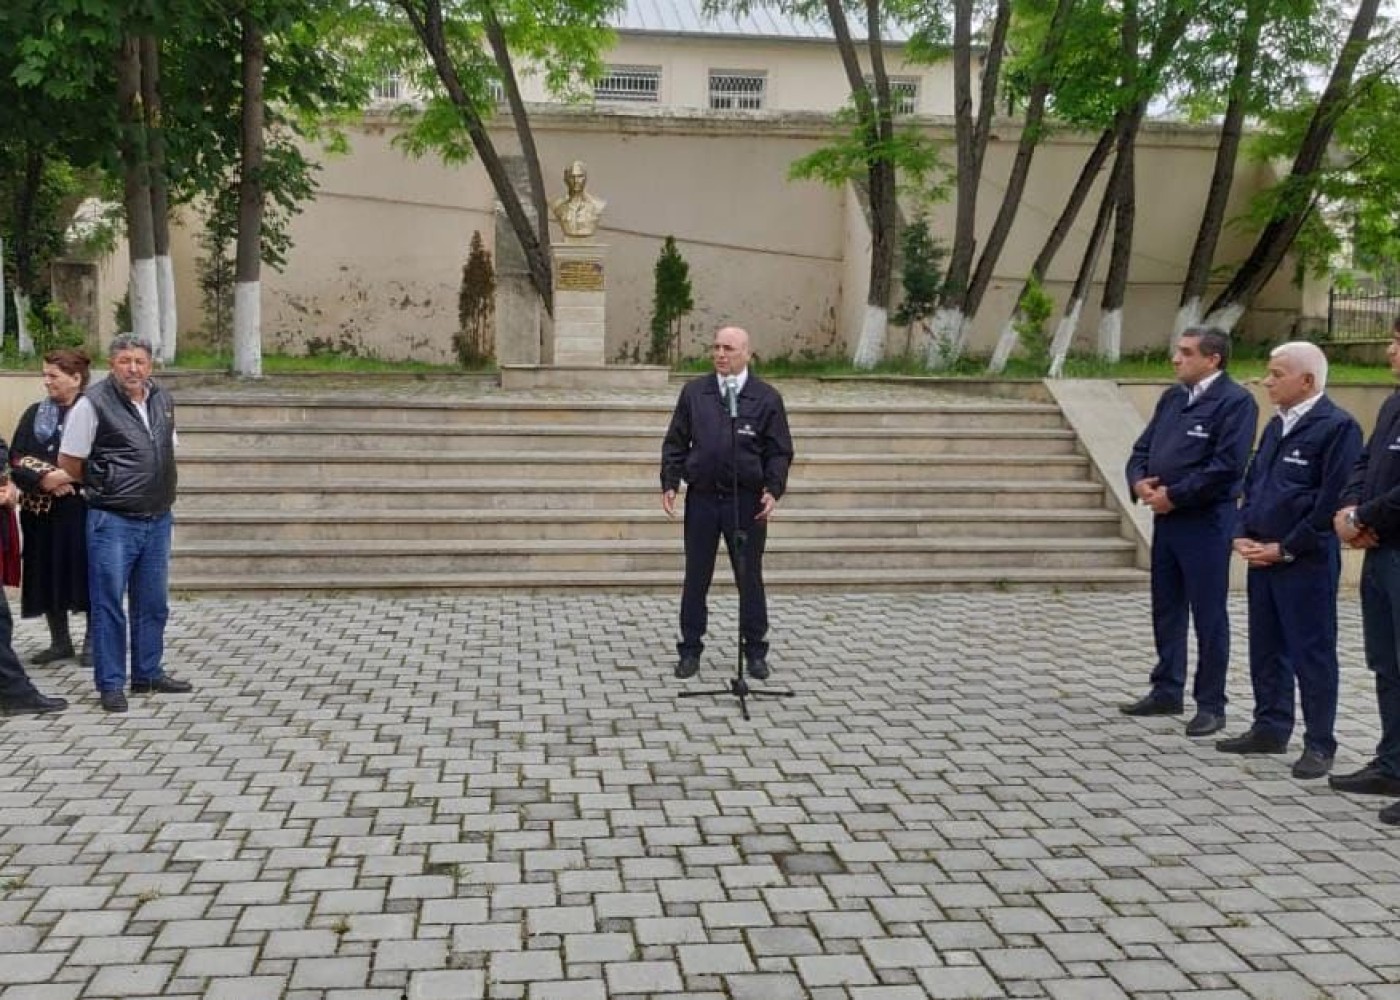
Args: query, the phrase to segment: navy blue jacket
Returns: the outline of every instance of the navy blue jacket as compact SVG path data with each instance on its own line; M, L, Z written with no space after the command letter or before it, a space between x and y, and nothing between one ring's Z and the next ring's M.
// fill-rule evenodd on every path
M1179 384L1164 391L1150 421L1134 445L1126 468L1129 490L1143 478L1158 477L1175 509L1183 511L1208 509L1238 499L1257 424L1258 409L1251 394L1223 372L1189 408L1187 389Z
M662 446L661 483L663 491L678 489L683 479L691 490L703 493L728 492L734 477L731 457L737 440L739 489L757 494L765 489L776 499L783 495L794 450L783 402L777 390L750 373L739 395L739 418L734 428L714 373L694 379L683 386Z
M1360 427L1350 415L1324 396L1301 418L1287 437L1282 436L1282 417L1275 416L1266 427L1244 483L1238 535L1262 542L1280 542L1284 550L1299 559L1325 559L1340 548L1332 523L1341 494L1363 445Z
M1383 546L1400 546L1400 393L1395 393L1388 398L1379 412L1374 430L1365 449L1357 459L1337 507L1357 506L1357 517L1363 525L1375 531Z

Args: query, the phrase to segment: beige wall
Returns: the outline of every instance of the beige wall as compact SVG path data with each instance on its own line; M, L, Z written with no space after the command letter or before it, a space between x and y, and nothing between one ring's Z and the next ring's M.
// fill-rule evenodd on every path
M608 109L538 109L533 122L551 195L562 194L561 170L579 157L589 165L591 191L609 201L599 239L611 246L605 356L616 359L645 344L651 307L653 266L665 235L674 235L690 266L697 308L689 319L684 351L699 354L713 326L729 320L751 328L758 352L769 355L853 348L865 293L868 235L844 190L787 178L791 163L829 140L833 126L828 114L771 112L717 117ZM285 273L265 272L264 326L267 349L297 351L316 343L383 357L450 361L460 272L474 228L494 244L494 196L478 163L448 168L434 158L410 160L390 144L397 127L376 117L351 133L352 153L324 161L320 194L293 222L294 247ZM1215 136L1208 130L1149 124L1140 142L1137 234L1124 325L1125 351L1166 343L1213 159ZM1059 133L1039 150L1011 237L972 335L973 352L989 351L1029 267L1088 153L1093 137ZM1243 323L1247 333L1278 339L1299 311L1300 293L1279 277ZM989 230L1014 153L1016 129L1001 128L990 146L978 214L981 237ZM1086 211L1050 272L1048 288L1062 306L1092 220ZM200 326L191 258L180 259L182 329ZM1266 175L1248 166L1236 180L1230 211L1238 211ZM950 242L953 205L931 207L936 237ZM1243 256L1250 239L1228 229L1218 261ZM1100 289L1094 288L1078 347L1092 344ZM925 124L951 155L951 125L942 119ZM502 122L492 132L504 151L514 149L514 133ZM890 350L903 346L904 330L890 331ZM176 252L192 253L186 238Z

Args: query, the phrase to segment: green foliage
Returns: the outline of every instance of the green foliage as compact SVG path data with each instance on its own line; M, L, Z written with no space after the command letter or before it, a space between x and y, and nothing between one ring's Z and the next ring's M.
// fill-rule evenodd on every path
M495 281L491 254L484 248L480 232L475 230L471 236L468 258L463 267L459 295L459 327L452 340L460 365L465 368L480 368L494 357L492 339L494 311Z
M65 309L57 302L49 301L39 311L31 313L29 320L29 329L34 346L34 355L41 356L49 350L66 347L83 347L87 340L86 330L71 319Z
M893 163L902 190L914 200L923 203L941 201L947 198L950 168L943 158L941 148L931 137L913 125L897 128L887 142L862 130L858 109L849 104L837 113L837 122L843 131L832 142L795 161L789 168L789 176L794 179L812 179L831 186L840 186L849 181L862 182L868 177L869 164L876 161Z
M908 326L933 314L938 304L943 288L943 265L948 251L933 237L927 217L920 213L913 221L905 226L901 234L901 243L903 300L892 316L895 323Z
M680 332L683 319L694 307L691 281L689 277L689 265L680 254L673 236L667 235L654 269L654 297L647 360L649 364L668 364L679 355Z
M206 341L209 347L222 353L231 349L235 272L235 262L232 250L236 220L226 212L211 211L206 218L204 227L198 238L199 252L196 257L197 285L200 291Z
M1047 324L1055 310L1054 300L1044 289L1040 282L1033 279L1028 283L1020 301L1013 325L1016 331L1018 342L1025 358L1039 370L1049 361L1051 339L1047 331Z

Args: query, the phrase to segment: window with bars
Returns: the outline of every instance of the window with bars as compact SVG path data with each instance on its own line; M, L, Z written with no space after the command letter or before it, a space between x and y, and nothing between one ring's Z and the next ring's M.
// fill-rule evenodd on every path
M658 103L661 67L641 66L609 66L606 73L597 82L594 87L595 101L606 101L642 103Z
M744 71L712 70L709 75L709 108L717 110L761 110L766 104L766 73L761 71Z
M915 114L918 106L919 84L919 77L906 77L892 76L888 77L894 114ZM866 75L865 82L873 97L874 85L874 78Z
M371 100L376 103L394 103L404 100L405 92L404 84L401 74L394 69L386 72L371 86Z

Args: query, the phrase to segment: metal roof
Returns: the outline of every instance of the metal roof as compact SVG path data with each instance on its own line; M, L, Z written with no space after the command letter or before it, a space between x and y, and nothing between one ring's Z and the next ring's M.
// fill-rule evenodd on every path
M825 17L806 19L794 16L776 6L771 6L756 0L747 13L741 14L726 11L710 14L705 9L703 0L627 0L624 6L612 19L612 26L620 32L672 35L688 35L829 41L835 37ZM883 34L888 42L907 42L909 33L903 26L886 22ZM860 40L866 34L863 17L848 14L851 32Z

